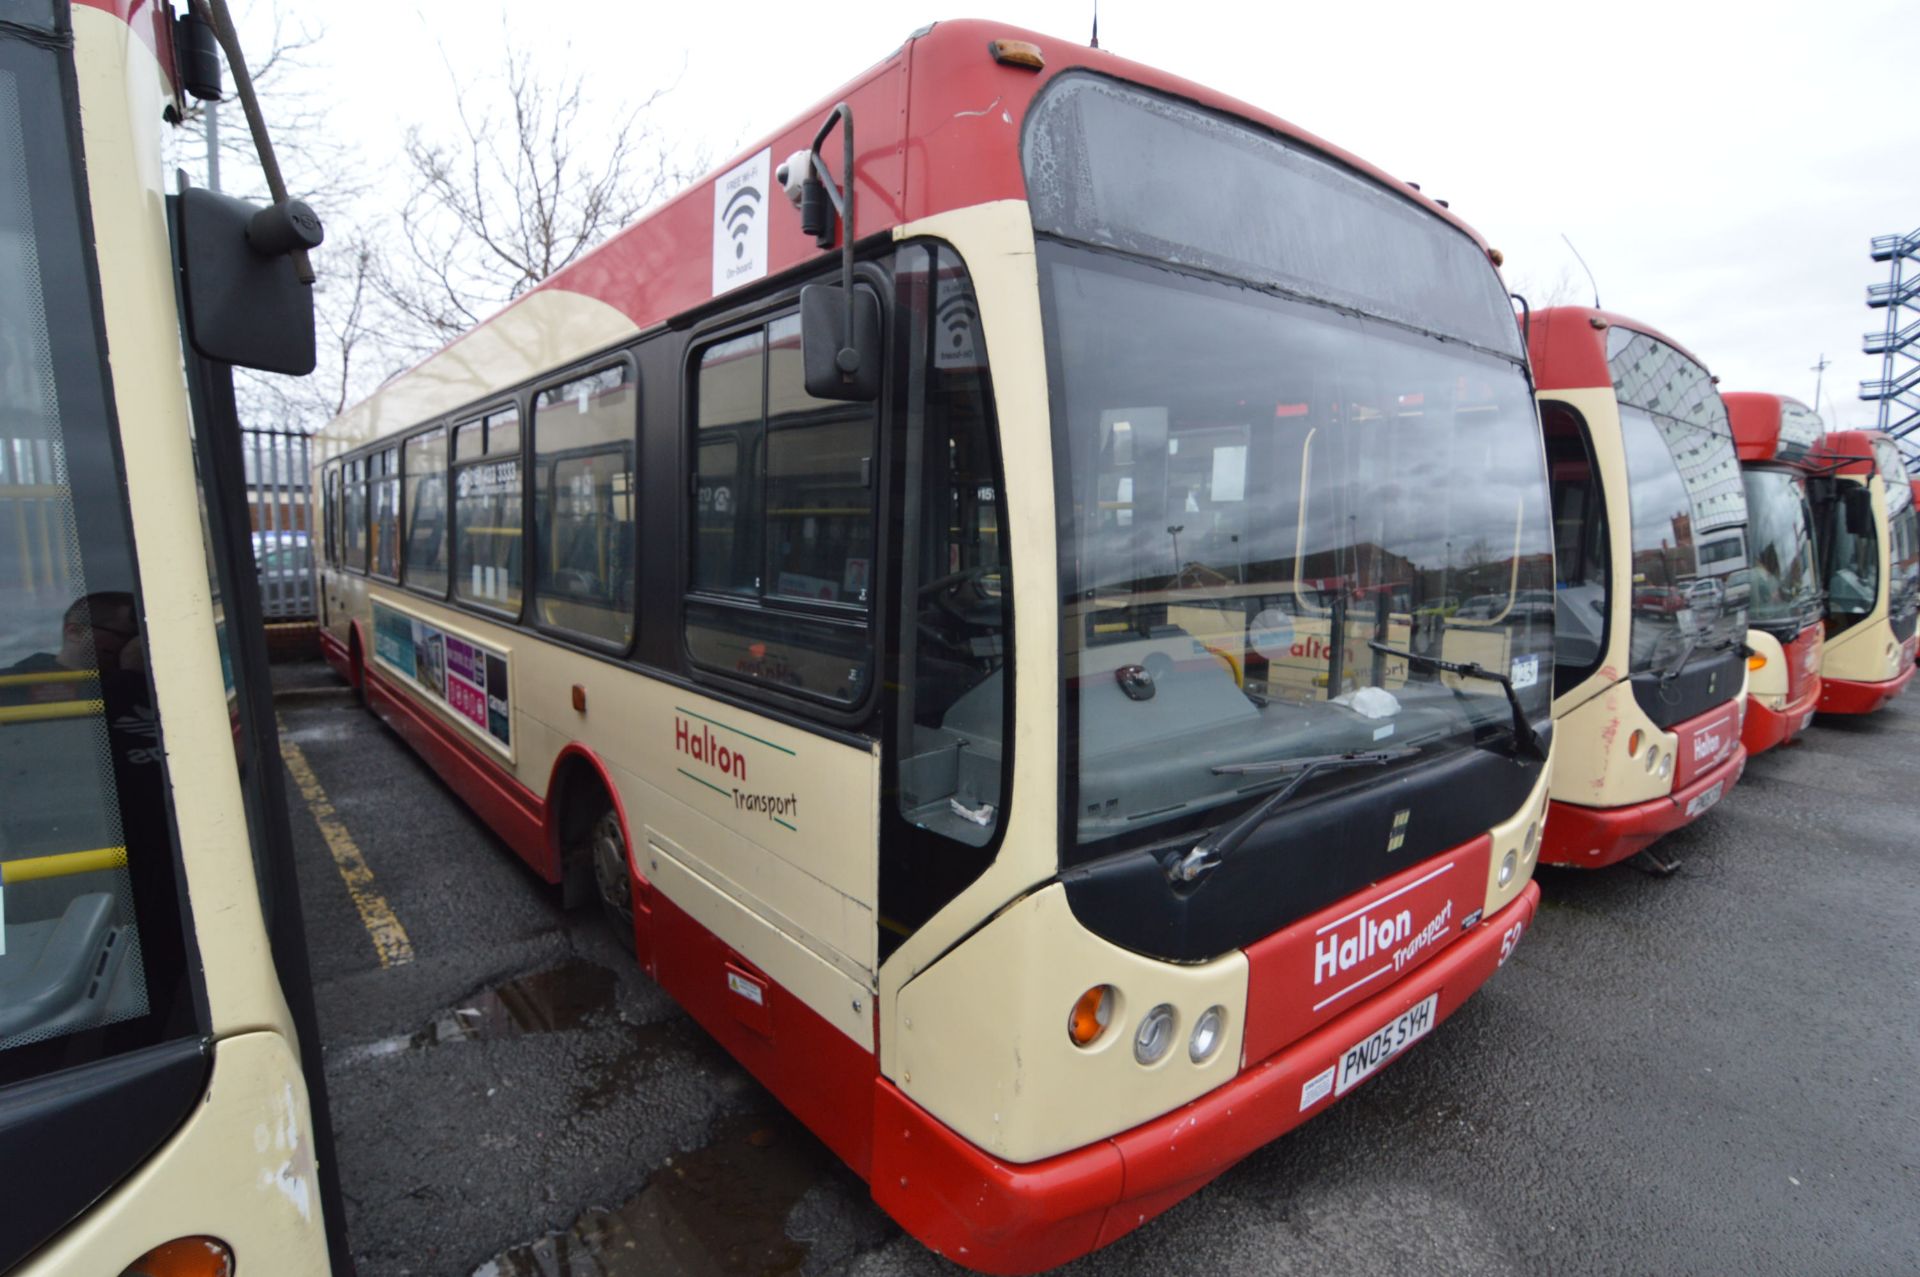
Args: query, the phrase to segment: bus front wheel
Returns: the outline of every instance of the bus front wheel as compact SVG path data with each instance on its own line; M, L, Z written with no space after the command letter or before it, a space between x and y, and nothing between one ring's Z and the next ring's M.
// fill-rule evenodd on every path
M596 819L591 831L589 845L597 891L605 914L618 933L631 942L634 925L630 874L626 841L618 813L610 807Z

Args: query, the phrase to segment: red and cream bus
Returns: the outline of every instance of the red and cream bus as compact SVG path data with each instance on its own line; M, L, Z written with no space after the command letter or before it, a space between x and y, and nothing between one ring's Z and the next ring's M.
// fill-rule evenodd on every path
M1106 53L993 24L957 21L923 30L857 81L337 419L322 433L325 643L332 662L539 875L619 917L647 971L870 1184L875 1199L923 1243L980 1271L1036 1271L1112 1241L1331 1104L1444 1019L1507 958L1531 917L1548 770L1551 552L1546 475L1519 334L1491 253L1466 225L1411 187L1251 106Z
M314 1274L351 1269L344 1242L265 661L231 364L297 372L313 363L312 296L278 243L291 220L313 230L304 206L278 202L269 210L176 185L162 165L161 132L194 96L218 93L219 62L208 27L143 0L34 0L8 5L0 31L0 1195L0 1269L32 1276Z
M1813 513L1807 490L1809 476L1821 473L1810 458L1826 429L1817 414L1794 399L1772 394L1738 392L1723 394L1740 461L1749 521L1748 612L1749 688L1742 742L1751 757L1790 741L1811 723L1821 698L1823 588Z
M1532 314L1527 333L1553 490L1557 575L1554 713L1558 745L1543 859L1554 864L1599 868L1632 856L1717 804L1740 777L1748 755L1742 746L1749 583L1745 495L1727 412L1701 362L1651 328L1599 310L1564 306Z
M1894 439L1879 430L1828 432L1815 448L1812 459L1832 478L1816 487L1815 507L1826 593L1826 616L1820 713L1864 714L1873 712L1901 694L1913 677L1916 646L1916 613L1920 611L1920 520L1916 517L1914 489Z

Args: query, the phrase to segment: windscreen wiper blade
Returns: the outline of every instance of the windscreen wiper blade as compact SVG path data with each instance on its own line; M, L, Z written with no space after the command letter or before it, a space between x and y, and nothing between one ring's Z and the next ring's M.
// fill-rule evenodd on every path
M1372 649L1386 655L1398 657L1440 671L1493 682L1501 687L1510 705L1515 742L1516 755L1524 751L1544 761L1546 753L1528 719L1510 677L1473 662L1456 662L1392 647L1372 640L1369 645Z
M1216 775L1258 775L1295 769L1296 773L1282 788L1258 803L1239 820L1203 839L1182 855L1169 858L1165 866L1169 881L1188 884L1218 865L1313 776L1323 772L1365 765L1382 765L1421 752L1416 745L1396 748L1254 762L1217 765L1211 769Z

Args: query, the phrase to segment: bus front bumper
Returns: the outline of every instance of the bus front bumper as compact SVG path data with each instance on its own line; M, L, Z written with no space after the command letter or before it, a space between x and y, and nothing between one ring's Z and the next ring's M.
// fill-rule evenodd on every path
M1587 807L1554 800L1550 802L1540 858L1542 863L1587 868L1607 867L1638 853L1663 836L1690 823L1725 798L1744 771L1749 753L1743 743L1721 762L1670 795L1637 804L1610 808Z
M1818 709L1822 713L1858 715L1872 713L1900 695L1915 675L1915 666L1904 661L1902 671L1892 679L1882 682L1867 682L1823 677Z
M1293 1129L1334 1102L1333 1083L1343 1055L1431 995L1436 997L1435 1023L1445 1019L1502 966L1537 911L1540 887L1530 882L1518 897L1396 984L1264 1060L1247 1062L1233 1080L1172 1112L1110 1138L1033 1164L1001 1162L955 1134L882 1077L877 1080L871 1190L876 1201L922 1243L969 1269L994 1274L1026 1274L1047 1269L1114 1241L1189 1196L1245 1156Z
M1800 700L1788 703L1778 710L1770 709L1758 697L1749 696L1741 741L1750 758L1790 741L1809 725L1821 702L1822 682L1817 676L1812 685Z

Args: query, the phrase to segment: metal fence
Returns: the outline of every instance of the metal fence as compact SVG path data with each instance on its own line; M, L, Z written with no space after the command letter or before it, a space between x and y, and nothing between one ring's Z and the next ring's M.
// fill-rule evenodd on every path
M311 436L285 429L243 428L242 437L243 460L255 558L265 619L270 622L309 620L316 616L314 547L310 533L314 525L310 474Z

